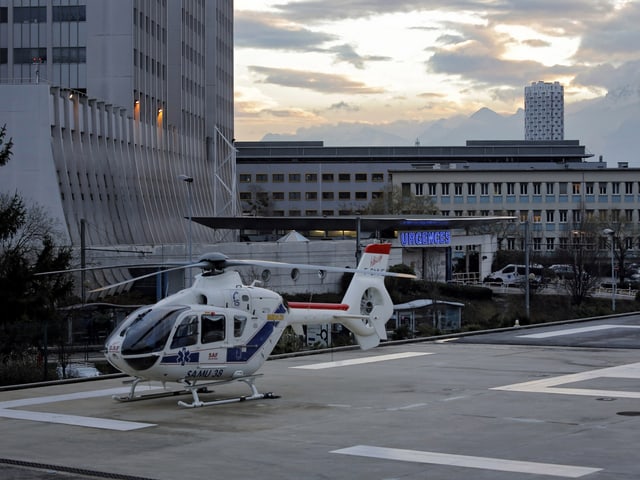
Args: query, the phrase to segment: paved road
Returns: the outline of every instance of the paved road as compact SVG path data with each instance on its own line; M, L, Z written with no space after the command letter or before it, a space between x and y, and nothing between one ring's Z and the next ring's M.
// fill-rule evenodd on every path
M214 478L349 479L457 480L465 477L480 480L583 478L591 480L620 480L640 478L637 448L640 423L640 364L637 315L532 329L518 329L454 339L384 346L367 352L346 351L268 361L257 384L263 391L272 391L281 398L195 409L178 408L176 396L131 403L117 403L110 395L123 387L121 378L0 393L0 477L4 479L39 480L55 478L104 478L165 480ZM213 395L246 394L241 385L222 387Z

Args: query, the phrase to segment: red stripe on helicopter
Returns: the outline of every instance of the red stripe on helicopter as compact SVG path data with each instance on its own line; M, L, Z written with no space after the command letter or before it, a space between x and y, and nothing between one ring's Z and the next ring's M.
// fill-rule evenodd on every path
M345 304L321 303L297 302L288 302L288 307L296 309L317 309L336 310L340 310L345 311L349 309L349 305Z
M386 243L382 244L373 244L367 245L365 249L365 253L384 254L389 254L391 249L391 244L389 243Z

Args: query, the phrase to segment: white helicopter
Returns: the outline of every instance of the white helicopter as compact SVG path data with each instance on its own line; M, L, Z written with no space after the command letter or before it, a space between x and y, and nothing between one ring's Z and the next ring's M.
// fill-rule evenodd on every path
M267 359L287 326L299 327L306 324L324 324L341 323L351 331L362 349L374 348L386 335L385 325L393 312L393 304L384 284L384 276L416 278L412 275L387 272L391 244L372 244L366 247L356 269L294 264L254 260L230 260L220 253L203 256L198 263L179 268L202 267L203 273L196 275L192 286L165 298L151 306L143 307L130 314L106 340L105 353L108 362L117 369L134 377L129 394L116 399L123 401L136 400L158 395L135 395L136 386L144 381L176 382L192 395L192 402L178 401L179 406L194 407L274 397L272 393L259 393L255 385L256 373ZM295 302L287 302L277 292L252 285L243 285L239 272L226 268L241 265L257 265L271 267L289 267L355 273L341 304ZM208 391L208 387L236 381L244 382L252 390L249 396L203 402L198 394Z

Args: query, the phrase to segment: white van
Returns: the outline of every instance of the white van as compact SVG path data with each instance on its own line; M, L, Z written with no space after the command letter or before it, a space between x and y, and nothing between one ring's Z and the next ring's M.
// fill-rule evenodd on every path
M526 265L508 264L500 270L493 272L483 280L486 283L499 283L505 285L513 285L520 284L525 280ZM529 274L538 282L542 281L543 266L536 264L532 264L529 268Z

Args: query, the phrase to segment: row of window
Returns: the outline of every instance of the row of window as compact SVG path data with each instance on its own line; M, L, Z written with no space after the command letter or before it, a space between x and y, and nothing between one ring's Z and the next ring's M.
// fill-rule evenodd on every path
M47 62L47 48L13 48L13 62L16 64L41 64ZM86 47L55 47L52 49L53 59L53 63L86 63ZM0 63L5 64L8 62L7 51L6 47L0 50Z
M86 6L82 5L74 6L52 6L52 22L73 22L86 21ZM13 7L13 23L46 23L47 19L46 12L46 7L42 6L38 7ZM0 7L0 23L8 23L8 7Z
M317 200L318 198L329 201L337 199L340 200L350 200L353 198L359 201L365 201L369 199L369 192L363 191L359 191L353 192L349 191L333 192L321 192L320 194L316 191L301 192L298 191L294 192L288 192L286 198L291 201L301 201L304 195L304 200ZM279 201L285 200L285 192L255 192L255 198L253 192L240 192L240 200L248 202L254 200L265 202L270 200ZM371 192L371 199L376 199L382 196L382 192Z
M605 239L599 239L596 245L588 245L575 244L571 238L565 237L537 237L533 236L531 243L531 248L535 251L540 251L544 248L548 251L552 251L556 249L569 250L575 248L583 248L590 250L597 248L601 250L608 249L607 244ZM517 245L517 249L524 250L524 240L519 237L506 237L506 250L515 250ZM637 238L634 243L634 238L624 238L624 248L628 250L636 248L640 248L640 243Z
M638 183L638 192L640 192L640 182L627 182L486 182L480 183L448 182L438 183L434 182L413 184L413 194L420 196L426 193L431 196L438 195L450 195L452 190L454 195L474 195L478 194L483 195L501 195L505 193L510 196L518 193L522 195L534 194L539 195L545 194L550 195L557 193L562 195L567 194L581 194L592 195L597 193L603 195L610 193L619 195L622 191L626 194L634 194L634 185ZM403 193L407 195L411 188L411 184L405 183L402 186Z
M498 211L486 210L440 210L441 216L499 216L504 215L518 218L522 222L531 220L534 223L578 223L584 221L615 222L625 221L626 222L631 222L635 221L633 212L637 212L635 218L640 220L640 210L628 209L611 209L603 210L579 209L569 210L561 209L559 210L502 210Z
M286 177L284 173L275 173L271 175L271 182L276 183L283 183L287 177L289 183L301 182L304 177L304 182L316 183L320 177L322 182L332 182L336 181L343 182L351 182L352 178L357 182L368 182L369 176L372 182L385 182L385 173L357 173L353 174L347 173L341 173L337 174L331 173L325 173L321 174L311 173L302 174L298 173L289 173ZM240 174L239 179L240 183L265 183L269 182L269 175L265 173L259 173L254 175L250 174Z

